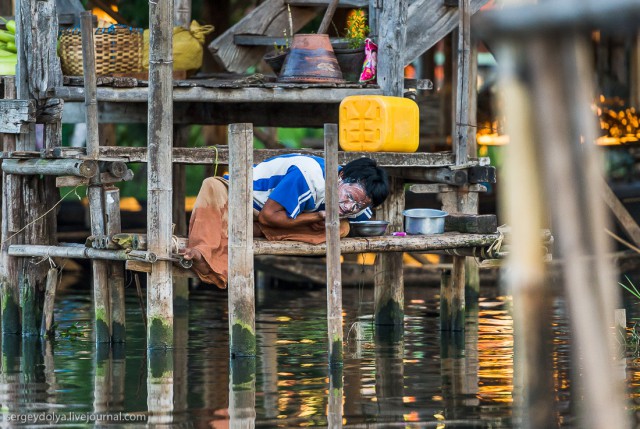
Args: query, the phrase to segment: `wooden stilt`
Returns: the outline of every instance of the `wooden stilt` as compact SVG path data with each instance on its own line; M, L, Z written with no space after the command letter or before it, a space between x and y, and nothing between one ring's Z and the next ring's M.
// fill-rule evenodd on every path
M97 103L97 93L95 67L95 57L93 35L93 16L91 12L82 12L81 18L83 53L83 64L85 91L86 121L87 127L87 157L97 159L99 155L99 145ZM111 342L111 316L109 304L108 277L109 279L108 264L103 261L93 260L92 265L92 274L94 309L94 321L95 339L97 343ZM100 175L92 176L87 192L91 224L91 233L95 236L105 235L104 203L103 188L99 181Z
M402 251L390 253L378 254L376 258L374 285L374 317L376 325L394 325L402 327L404 318L404 293L403 270ZM376 212L377 219L390 221L388 232L403 231L403 218L402 213L405 203L404 185L401 179L391 177L390 182L390 194L384 204Z
M325 124L324 129L325 153L325 184L326 232L327 254L326 258L327 270L327 320L329 351L329 365L341 365L343 361L343 343L342 290L340 254L340 224L338 204L338 128L336 124Z
M21 259L10 257L8 253L9 244L21 242L23 235L16 232L20 229L19 216L22 198L21 189L22 178L2 172L2 203L0 245L0 284L2 296L2 334L16 334L21 332L20 322L19 289L18 279L20 267L22 263ZM15 78L4 76L2 84L5 99L14 99L16 95ZM11 151L16 149L16 137L6 134L2 136L3 151Z
M125 268L123 262L108 262L108 278L109 306L111 314L110 320L111 326L111 341L115 343L125 342L126 331L125 314ZM104 190L105 207L106 217L106 234L111 235L121 233L120 198L120 193L118 188L109 188Z
M173 164L173 180L172 184L173 190L173 219L174 229L173 234L177 236L187 236L187 225L185 204L186 188L186 169L184 165L178 164ZM189 290L189 278L176 277L174 280L174 312L184 312L188 310ZM174 147L186 147L188 143L189 126L174 126ZM176 4L176 15L181 7L187 7Z
M404 61L403 52L405 47L408 6L408 0L385 1L380 11L378 23L379 34L378 75L377 80L385 95L402 97L404 90ZM374 291L375 309L375 324L390 324L402 326L404 315L404 294L402 252L378 255L376 262L376 270ZM404 188L401 179L391 177L390 182L391 191L387 200L377 212L377 218L390 221L388 232L401 231L403 227L402 211L404 207Z
M173 0L164 2L150 3L149 15L150 19L150 30L148 140L149 161L148 166L148 199L147 226L148 248L162 259L168 258L171 254L172 175L167 173L172 169L173 105L173 73L172 36L174 5ZM162 347L171 347L173 343L173 279L171 262L163 260L156 264L152 272L148 275L147 298L147 310L148 321L147 344L149 348Z
M256 352L254 279L252 189L253 173L252 168L253 158L252 124L230 124L229 129L230 170L229 191L229 231L228 235L229 263L228 305L229 309L230 351L232 357L243 356L255 356Z
M37 108L45 108L49 101L50 89L62 85L62 76L55 46L51 41L58 38L58 21L54 2L40 2L36 0L25 0L16 3L16 45L18 53L17 80L17 98L23 100L34 100ZM55 244L56 212L43 215L59 197L52 177L43 179L35 176L31 176L22 180L23 205L30 208L30 218L26 219L21 215L20 223L25 226L24 235L24 243ZM40 329L40 314L48 264L30 264L24 263L22 267L21 293L22 317L22 335L38 336ZM49 118L43 127L44 145L51 149L61 144L61 111ZM16 150L31 151L36 149L36 125L29 125L27 134L19 134ZM32 222L42 216L38 222Z
M588 39L572 33L563 37L539 36L527 51L532 80L531 95L535 111L534 116L539 122L535 124L536 134L539 138L539 153L543 154L543 168L549 204L559 237L560 250L565 258L565 285L571 317L579 329L575 330L576 347L580 352L580 363L583 370L582 382L585 405L585 428L607 426L628 428L625 412L624 387L615 374L611 357L616 352L610 333L615 308L619 308L619 290L610 286L617 281L613 266L607 263L604 255L609 252L610 243L604 232L608 224L604 207L598 196L601 192L600 185L601 163L595 151L596 127L591 108L595 95L592 85L590 49ZM554 64L562 64L561 70L546 69ZM589 284L591 293L584 294L584 284Z

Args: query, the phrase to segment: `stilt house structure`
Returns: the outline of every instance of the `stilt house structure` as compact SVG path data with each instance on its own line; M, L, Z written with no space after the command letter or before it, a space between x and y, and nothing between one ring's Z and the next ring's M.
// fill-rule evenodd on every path
M179 166L185 164L228 164L230 173L229 316L232 356L256 355L253 255L327 255L328 323L331 362L342 360L342 330L340 270L340 254L376 252L375 323L402 327L404 302L402 251L455 253L451 278L443 283L443 329L463 330L465 299L465 258L490 247L498 233L449 232L435 236L392 236L338 239L337 185L327 173L327 244L315 246L294 242L271 242L251 237L251 164L287 150L254 150L252 126L325 127L325 153L328 171L336 171L338 165L362 156L371 156L390 172L392 193L375 217L391 221L389 233L402 230L406 184L414 192L439 193L448 213L477 214L478 196L492 168L478 169L475 141L475 54L470 38L470 18L487 0L393 0L340 0L338 7L368 7L369 26L379 47L377 85L253 82L249 79L173 80L172 70L171 28L190 23L191 6L188 0L150 2L150 67L148 79L96 76L91 15L83 15L84 77L63 77L56 51L59 19L55 0L17 0L15 10L19 59L16 77L2 77L0 130L3 134L2 256L0 262L3 332L36 335L51 328L46 322L40 325L39 291L55 288L57 271L45 260L56 257L92 259L96 342L124 342L124 269L147 272L148 348L172 347L174 302L186 293L174 280L186 273L178 252L185 237L184 182ZM375 153L337 152L337 128L338 104L348 95L405 96L404 67L452 31L456 31L453 150L439 153ZM218 62L230 73L242 73L255 64L286 26L287 8L291 9L296 31L330 6L330 0L265 0L242 20L212 42L209 48ZM126 163L146 163L148 175L148 233L122 249L113 239L120 231L119 194L113 184L131 176ZM88 186L93 246L59 243L56 239L57 186ZM101 145L101 123L148 122L148 143L146 149ZM228 146L213 148L185 148L184 127L190 124L229 124ZM61 147L61 122L87 122L87 151ZM36 124L44 124L44 150L36 150ZM44 312L51 312L53 294L48 294Z

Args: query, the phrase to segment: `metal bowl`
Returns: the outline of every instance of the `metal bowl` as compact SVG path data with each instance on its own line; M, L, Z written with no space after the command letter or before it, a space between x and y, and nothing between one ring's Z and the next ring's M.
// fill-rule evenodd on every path
M379 236L384 235L389 224L389 221L351 221L350 224L350 236L359 237Z
M444 228L445 218L448 214L447 212L433 209L411 209L403 211L403 215L405 216L405 231L411 235L423 235L444 233Z

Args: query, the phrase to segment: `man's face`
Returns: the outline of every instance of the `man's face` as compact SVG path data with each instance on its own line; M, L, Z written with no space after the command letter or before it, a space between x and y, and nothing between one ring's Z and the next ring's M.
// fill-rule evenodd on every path
M345 183L340 179L338 183L339 216L348 216L360 212L371 205L371 201L366 192L363 186L357 183Z

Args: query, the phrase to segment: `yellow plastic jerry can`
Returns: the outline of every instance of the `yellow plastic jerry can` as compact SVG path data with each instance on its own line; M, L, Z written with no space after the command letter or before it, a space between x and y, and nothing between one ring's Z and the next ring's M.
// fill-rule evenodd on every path
M342 100L339 109L339 139L340 147L346 151L393 152L415 152L419 144L419 109L415 102L407 98L373 95L360 95L356 96L349 96Z

